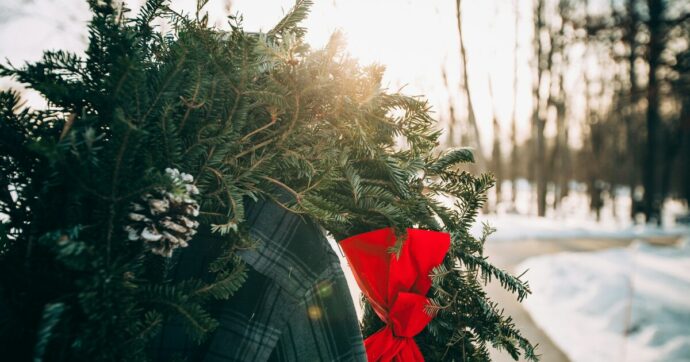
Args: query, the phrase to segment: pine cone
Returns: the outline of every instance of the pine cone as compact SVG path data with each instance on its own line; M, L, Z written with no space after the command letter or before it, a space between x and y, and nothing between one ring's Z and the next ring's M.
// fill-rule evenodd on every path
M159 188L143 195L140 200L131 204L128 218L129 224L125 226L130 241L143 241L154 254L170 257L176 248L188 246L188 241L196 234L199 224L196 218L199 213L199 204L192 198L200 192L193 183L193 177L176 169L167 168L165 173L173 181L173 190L166 190Z

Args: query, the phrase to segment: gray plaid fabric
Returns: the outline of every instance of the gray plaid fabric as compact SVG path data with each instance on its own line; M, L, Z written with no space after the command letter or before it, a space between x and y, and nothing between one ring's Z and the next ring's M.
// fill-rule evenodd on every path
M247 283L229 300L210 307L221 324L207 342L197 347L185 336L183 326L179 321L171 320L167 322L155 344L154 357L159 361L183 360L212 362L229 361L366 361L366 356L351 296L337 257L319 227L310 221L287 211L269 200L247 204L247 220L252 235L262 243L257 249L242 252L241 257L251 266ZM219 253L219 247L209 237L206 244L204 238L197 238L193 244L181 253L174 269L175 279L182 280L192 277L205 277L208 263Z

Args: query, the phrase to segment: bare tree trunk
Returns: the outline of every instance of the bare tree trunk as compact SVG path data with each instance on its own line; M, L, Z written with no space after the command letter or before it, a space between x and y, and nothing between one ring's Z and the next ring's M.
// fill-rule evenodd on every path
M455 115L455 109L453 104L453 100L451 96L450 86L449 85L446 71L442 67L442 78L446 89L448 93L448 97L449 117L447 131L446 146L449 148L456 146L455 141L455 132L457 125L457 121Z
M541 96L540 92L544 67L542 60L542 51L541 33L544 26L543 12L544 10L544 0L537 0L535 12L536 17L535 26L534 41L537 55L536 68L537 73L535 82L533 86L533 110L532 121L533 125L535 154L533 165L534 169L534 177L537 187L537 212L538 216L545 216L546 206L546 183L545 160L545 143L544 136L545 120L540 112L541 104Z
M551 59L550 80L552 84L549 88L553 95L548 96L550 105L554 107L556 112L556 133L555 144L552 155L552 163L551 172L553 177L551 181L555 184L554 191L554 198L553 207L555 211L558 207L567 184L567 174L565 158L568 151L568 144L565 125L566 109L566 96L564 86L564 75L566 71L567 59L565 40L565 28L568 15L568 4L561 2L558 7L561 20L560 26L556 34L552 36L550 56ZM554 54L558 54L559 58L558 67L553 66L553 60ZM557 86L553 87L554 82Z
M683 103L680 120L681 124L680 128L683 135L682 144L684 151L680 151L684 156L684 164L686 165L690 164L690 96L687 95ZM690 167L683 167L682 184L686 186L680 190L681 193L685 199L688 206L690 206Z
M519 45L518 41L519 19L519 5L518 0L514 0L514 19L515 17L514 28L514 37L515 35L514 48L513 77L513 99L511 121L511 141L512 145L511 164L511 200L513 209L516 209L517 182L518 176L518 160L517 127L517 105L518 83L518 55Z
M686 123L683 127L683 143L685 159L684 164L690 164L690 118L686 118ZM682 180L684 180L683 183L685 185L684 190L680 191L684 193L684 197L688 206L690 206L690 167L684 167L683 173L684 173Z
M591 98L591 80L586 66L584 72L585 96L585 123L589 131L590 152L588 156L589 163L588 168L586 173L588 178L588 191L590 195L590 210L595 212L596 220L600 220L600 212L603 205L601 185L598 179L601 173L600 164L600 158L602 146L602 134L601 125L594 121L595 113L592 109ZM585 28L589 30L590 24L589 5L589 1L585 0L584 4L585 8ZM585 37L585 61L589 61L590 40L589 33ZM605 88L602 85L601 90Z
M565 96L562 86L563 78L563 69L559 76L559 98L555 105L556 109L556 123L557 131L555 151L554 150L556 160L554 169L556 174L555 176L556 192L554 196L554 209L556 209L567 192L568 171L567 158L569 150L567 135L567 128L565 124L566 120L566 107L564 98Z
M467 100L468 112L468 126L473 129L474 133L476 151L475 154L475 158L480 169L481 170L486 170L486 162L481 145L480 133L477 124L470 88L468 77L467 58L463 37L461 8L462 0L456 0L456 13L458 33L459 37L460 53L462 64L463 85Z
M663 0L647 0L649 15L648 27L649 29L649 44L647 54L649 69L647 91L647 141L645 165L643 172L644 174L644 204L646 221L649 222L653 220L660 224L660 201L658 197L656 181L656 171L659 125L660 121L659 110L659 87L657 73L660 63L660 57L663 50L663 39L662 18L664 11L664 4Z
M569 195L570 188L570 182L573 176L573 172L571 152L570 146L569 127L565 119L564 126L564 130L563 134L565 147L564 152L562 158L563 162L564 176L561 181L561 187L560 202Z
M494 211L497 205L501 202L502 187L502 183L504 179L503 173L502 154L500 136L500 126L497 117L497 113L493 91L493 83L490 75L488 80L489 86L489 95L492 103L493 123L493 132L492 159L492 167L496 181L496 197L494 205Z
M565 74L568 62L566 61L565 49L562 49L563 64L559 74L558 102L556 104L557 133L558 141L558 160L559 160L557 172L558 172L558 187L559 191L556 197L559 204L568 194L568 190L571 173L570 156L569 133L569 128L567 124L566 105Z
M495 199L496 206L501 203L502 199L502 184L504 179L503 168L502 154L500 136L500 127L497 119L494 115L493 122L494 140L493 145L492 156L492 160L494 164L494 173L496 181L496 201Z
M683 133L680 125L681 120L677 119L674 125L667 126L664 130L664 140L663 144L664 156L662 164L660 199L663 200L671 194L671 181L674 163L681 150L683 138Z
M628 75L630 84L630 93L627 113L625 118L626 126L626 147L628 158L628 170L627 181L630 192L631 206L630 213L630 217L634 220L637 207L636 206L637 201L634 195L635 189L637 185L637 145L638 143L635 130L637 107L639 103L639 89L637 85L637 76L635 62L637 58L637 37L639 21L636 8L637 0L628 0L626 5L627 11L628 22L625 36L625 40L628 44L629 49L628 60L629 71Z

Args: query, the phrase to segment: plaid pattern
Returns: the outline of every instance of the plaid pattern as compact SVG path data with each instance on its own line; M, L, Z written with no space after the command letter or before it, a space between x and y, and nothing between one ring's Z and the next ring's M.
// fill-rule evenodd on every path
M229 361L366 361L366 356L351 296L337 257L319 227L310 221L287 211L271 201L261 201L247 205L247 219L251 235L261 242L255 250L242 251L240 256L250 265L248 280L230 300L217 303L210 308L221 325L202 346L194 345L185 335L183 325L175 320L168 321L156 341L155 359L159 361L183 360L212 362ZM208 264L221 251L212 238L199 238L180 254L174 272L176 280L205 276Z

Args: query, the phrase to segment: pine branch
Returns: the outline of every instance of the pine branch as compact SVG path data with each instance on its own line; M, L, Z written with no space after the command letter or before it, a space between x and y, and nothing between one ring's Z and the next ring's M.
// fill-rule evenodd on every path
M313 5L313 1L309 0L296 0L295 4L292 8L268 33L269 36L276 35L283 35L287 32L290 31L301 36L307 31L303 28L297 25L304 21L309 14L310 7Z

